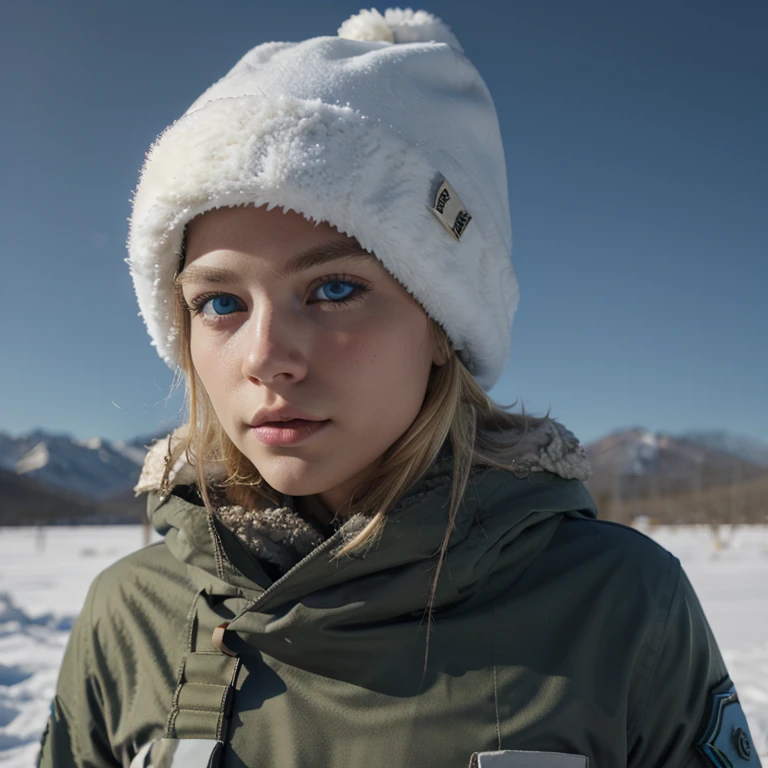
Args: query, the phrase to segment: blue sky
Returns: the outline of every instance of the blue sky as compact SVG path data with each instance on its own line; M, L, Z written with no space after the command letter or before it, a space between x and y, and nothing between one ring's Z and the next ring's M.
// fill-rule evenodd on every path
M768 103L764 91L768 76L768 5L762 0L685 0L628 4L593 0L477 1L470 4L445 0L421 6L448 23L488 84L497 105L506 151L514 242L513 257L521 288L509 364L491 395L503 403L520 398L533 413L551 412L587 443L621 427L641 425L653 430L724 429L768 441L768 249L765 244L768 215ZM131 195L145 151L157 135L248 50L259 43L331 34L361 6L356 2L152 1L131 2L27 0L5 7L0 37L2 120L0 127L0 261L3 288L0 309L0 431L19 434L38 427L75 436L121 439L152 431L177 418L183 402L180 390L168 397L174 375L156 355L140 317L124 256Z

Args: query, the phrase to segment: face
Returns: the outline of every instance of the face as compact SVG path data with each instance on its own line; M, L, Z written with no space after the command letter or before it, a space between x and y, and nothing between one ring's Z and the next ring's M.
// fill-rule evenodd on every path
M180 278L185 303L191 308L191 354L193 365L229 438L275 490L295 496L318 494L333 512L346 503L374 469L381 456L413 423L422 405L432 365L442 364L432 340L428 318L422 308L371 254L327 223L315 225L294 211L249 207L215 209L195 218L187 227L186 262ZM265 414L271 423L253 427ZM303 420L281 421L295 415Z

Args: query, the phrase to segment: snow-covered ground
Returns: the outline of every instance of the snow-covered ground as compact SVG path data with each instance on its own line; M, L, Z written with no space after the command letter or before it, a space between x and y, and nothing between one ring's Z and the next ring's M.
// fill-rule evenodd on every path
M34 765L41 731L44 727L55 686L58 669L71 626L93 577L114 561L143 545L143 532L139 526L108 526L104 527L49 528L40 533L35 528L0 529L0 764L9 768L28 768ZM754 746L768 767L768 527L745 527L737 529L725 550L714 552L712 535L703 527L652 530L651 535L681 559L706 611L738 691L752 731Z

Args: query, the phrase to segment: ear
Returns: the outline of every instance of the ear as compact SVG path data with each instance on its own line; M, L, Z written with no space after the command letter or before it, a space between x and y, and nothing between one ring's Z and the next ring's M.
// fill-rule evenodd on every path
M447 362L452 352L452 347L447 336L437 323L430 319L429 324L429 334L432 347L432 361L434 365L441 366Z
M433 338L432 347L433 351L432 356L432 360L433 364L439 367L447 363L453 353L452 349L446 339L442 338Z
M447 354L443 351L439 350L435 344L432 360L433 364L439 367L443 365L447 362L448 358Z

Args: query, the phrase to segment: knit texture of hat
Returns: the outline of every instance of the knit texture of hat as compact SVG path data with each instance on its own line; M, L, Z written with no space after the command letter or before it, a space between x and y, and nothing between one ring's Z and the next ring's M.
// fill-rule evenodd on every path
M128 259L141 314L160 357L173 369L180 360L180 329L174 324L174 283L185 225L197 215L213 208L249 204L295 210L310 220L328 222L372 252L447 333L464 364L487 391L497 381L508 358L512 322L520 294L511 258L511 231L504 155L496 111L487 87L446 25L426 11L388 9L385 14L364 10L343 23L336 36L317 37L297 43L265 43L252 49L222 78L201 95L184 114L159 136L147 155L133 200L128 240Z

